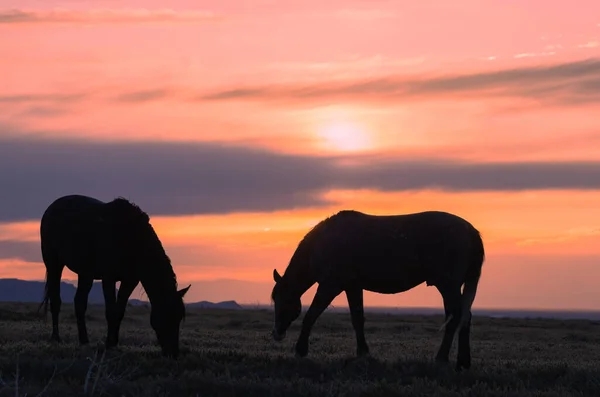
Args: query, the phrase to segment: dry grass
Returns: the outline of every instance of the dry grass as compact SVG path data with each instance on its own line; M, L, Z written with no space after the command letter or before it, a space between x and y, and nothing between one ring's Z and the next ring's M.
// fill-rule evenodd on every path
M149 325L148 308L129 308L121 332L121 348L106 353L97 345L82 349L78 345L72 306L64 304L61 319L62 345L49 344L50 322L45 323L35 315L36 304L0 304L0 396L305 396L535 396L539 397L600 396L600 323L589 321L521 320L475 318L472 335L474 368L458 375L451 368L434 365L432 358L442 335L438 332L442 317L367 315L367 337L373 357L359 360L354 358L355 338L348 314L325 313L317 322L311 340L309 358L300 360L294 358L292 351L300 321L293 326L284 342L275 344L269 336L273 315L266 311L191 310L182 331L182 357L176 362L161 358ZM103 340L105 327L103 307L90 307L88 325L92 342Z

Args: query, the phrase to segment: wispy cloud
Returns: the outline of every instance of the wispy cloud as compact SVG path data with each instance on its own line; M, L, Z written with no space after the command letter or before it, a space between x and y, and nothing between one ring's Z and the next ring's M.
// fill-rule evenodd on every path
M134 91L118 95L113 99L119 102L130 103L132 102L137 103L151 101L164 98L172 94L168 89L155 89L153 90L148 90Z
M308 72L322 72L330 74L334 74L336 78L344 77L344 75L364 75L364 73L370 73L388 71L392 70L396 71L422 64L426 61L425 56L402 58L388 57L382 54L377 54L369 57L357 55L350 56L343 59L319 62L277 62L271 63L266 66L267 70L277 71L294 72L306 74Z
M7 95L0 95L0 103L11 104L20 104L43 103L57 103L76 102L85 98L87 94L81 93L66 94L52 93L48 93L46 94L29 94Z
M582 44L578 45L579 48L595 48L599 46L600 46L600 42L596 41L589 41L589 42Z
M63 9L57 9L45 11L12 9L0 11L0 24L50 23L144 23L169 22L199 22L218 18L217 14L207 11L178 11L170 9L153 10L143 9L104 9L85 11L78 11Z
M33 105L35 106L30 106L19 112L19 116L27 117L40 118L53 117L66 114L70 111L67 107L55 106Z
M102 87L85 93L63 94L20 94L0 96L0 102L17 104L77 101L93 98L109 102L134 104L155 101L207 102L214 101L251 101L294 105L300 103L320 104L334 101L372 103L403 103L408 101L425 100L473 98L494 98L505 97L532 99L542 105L575 105L600 102L600 59L589 59L574 62L540 66L507 69L477 73L422 77L393 75L369 79L347 79L301 84L272 84L230 87L207 92L191 87L165 86L156 85L152 87L112 93L103 92Z
M388 10L372 9L343 9L335 12L335 16L339 18L354 20L359 21L371 21L385 19L392 19L397 18L397 14Z
M368 101L379 100L391 102L400 102L414 99L462 95L479 97L494 96L533 98L542 102L566 104L600 100L600 95L595 87L600 86L600 59L590 59L581 61L544 66L517 68L470 74L423 78L412 78L404 76L392 76L367 80L339 82L305 85L272 85L230 88L202 95L199 99L209 101L238 100L271 101L314 101L335 99L353 101Z
M568 242L573 241L580 239L587 238L594 238L600 235L600 228L579 228L567 230L565 233L553 236L541 238L532 238L517 242L517 245L523 246L527 246L545 244L551 244Z
M514 58L527 58L532 57L549 56L556 55L556 51L547 51L545 52L537 52L525 53L521 53L514 55Z

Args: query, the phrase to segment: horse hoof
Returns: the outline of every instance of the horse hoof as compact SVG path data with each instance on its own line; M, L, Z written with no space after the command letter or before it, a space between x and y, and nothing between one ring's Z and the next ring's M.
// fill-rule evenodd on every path
M105 347L108 351L108 349L113 349L117 347L118 343L119 342L111 341L105 341Z
M463 370L469 370L471 366L471 363L469 362L457 362L456 366L455 368L457 372L461 372Z
M308 355L308 351L300 351L296 350L295 355L296 358L300 359L304 358Z
M449 358L448 356L440 355L439 354L435 356L435 361L438 362L446 363L449 362Z
M357 351L357 357L359 358L368 357L370 356L370 352L367 350L361 350Z
M434 361L437 367L438 366L445 367L449 365L450 364L448 359L439 357L436 357Z

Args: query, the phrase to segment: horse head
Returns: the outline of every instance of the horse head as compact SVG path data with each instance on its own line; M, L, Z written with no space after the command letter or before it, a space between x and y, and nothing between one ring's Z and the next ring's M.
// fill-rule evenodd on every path
M280 341L284 339L287 331L292 322L296 320L301 315L301 303L300 294L295 294L293 287L288 281L283 279L279 274L276 269L274 269L273 276L275 283L271 296L275 307L275 323L272 332L272 336L276 341Z
M156 334L158 342L161 347L163 356L173 358L177 358L179 354L179 342L180 326L182 321L185 317L185 306L183 298L192 285L177 291L173 294L169 296L158 297L152 302L151 306L150 323Z

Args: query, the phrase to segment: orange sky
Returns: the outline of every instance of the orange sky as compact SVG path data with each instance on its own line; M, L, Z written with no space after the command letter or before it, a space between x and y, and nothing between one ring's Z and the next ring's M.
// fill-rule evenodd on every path
M574 7L569 3L461 0L446 4L427 1L254 1L173 1L169 3L107 0L47 2L4 0L0 9L0 159L3 209L0 213L0 276L42 280L45 271L39 255L38 224L42 212L58 195L84 193L106 200L123 194L147 210L172 260L181 283L193 283L187 299L268 303L274 266L282 273L299 239L319 220L345 207L382 215L437 209L462 215L482 231L488 255L475 307L597 309L600 292L600 204L600 124L598 120L600 68L600 3L585 0ZM367 305L441 306L438 291L423 286L397 296L366 294ZM343 295L334 303L345 305Z

